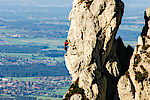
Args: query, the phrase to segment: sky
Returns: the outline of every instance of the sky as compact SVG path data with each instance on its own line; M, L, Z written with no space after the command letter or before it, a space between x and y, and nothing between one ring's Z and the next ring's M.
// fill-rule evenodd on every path
M150 7L150 0L123 0L123 1L125 5L125 13L128 13L126 14L131 13L135 13L136 15L137 11L141 16L144 16L144 12L146 9L146 8Z
M0 8L10 8L8 9L13 8L11 9L15 8L19 9L19 7L24 7L26 8L27 6L36 7L65 7L69 9L70 12L71 9L73 0L0 0ZM137 13L137 11L139 15L136 16L143 16L144 14L144 10L145 12L146 8L150 6L150 0L122 0L125 4L125 15L130 16L132 13L132 15ZM68 16L67 14L66 16ZM67 13L68 15L68 12Z
M150 7L150 0L123 0L123 1L125 4L127 8L145 8Z
M72 1L74 0L0 0L0 5L27 5L38 6L42 5L45 6L43 5L48 6L64 6L68 7L72 6ZM126 5L126 7L141 7L145 6L146 7L150 6L150 0L123 0L123 1Z
M46 7L71 7L72 5L72 1L74 0L0 0L0 5L1 5L5 6L3 5L7 6L11 5L15 6L19 6L17 5L22 6L31 6Z
M73 0L0 0L0 6L4 7L9 6L17 6L15 7L19 6L17 7L22 6L27 6L42 7L67 7L71 8L72 6L72 4ZM135 12L140 10L140 11L142 10L144 12L146 8L150 6L150 0L122 0L125 4L125 11L130 12L130 11Z
M20 5L21 6L31 6L46 7L72 7L72 4L73 0L0 0L0 6L3 6L1 5L6 6L12 5L16 6ZM136 9L134 10L139 9L146 9L149 5L150 7L150 0L123 0L123 1L125 4L126 9L130 10L131 9Z

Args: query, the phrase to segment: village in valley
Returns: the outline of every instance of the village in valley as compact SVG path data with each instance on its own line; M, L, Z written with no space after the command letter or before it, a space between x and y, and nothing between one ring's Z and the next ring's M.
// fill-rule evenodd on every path
M64 94L66 89L70 87L69 86L71 82L71 77L69 76L64 76L52 77L48 76L50 77L32 77L16 78L11 77L1 78L0 81L0 94L12 97L18 96L31 97L37 97L41 98L45 97L50 98L62 98Z

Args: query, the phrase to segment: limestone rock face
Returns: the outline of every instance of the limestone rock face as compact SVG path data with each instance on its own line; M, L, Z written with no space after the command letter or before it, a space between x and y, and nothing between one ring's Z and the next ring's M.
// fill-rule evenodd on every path
M123 16L124 6L123 2L120 0L74 0L73 4L73 8L71 12L70 13L69 20L71 21L71 25L68 34L69 47L65 56L66 65L72 77L72 84L64 97L64 100L68 100L74 98L80 100L79 95L76 94L78 94L82 95L82 100L116 100L118 99L114 99L117 94L117 86L116 88L117 81L122 73L123 66L127 66L129 61L127 60L120 60L121 56L122 55L118 56L120 52L121 53L124 53L123 57L128 58L128 51L126 47L122 44L122 40L121 39L115 40L115 37Z
M118 83L118 91L120 99L121 100L150 100L150 8L147 8L146 12L145 13L145 25L141 34L138 39L138 44L135 49L131 59L129 68L125 75L121 77L121 78Z
M70 100L82 100L82 95L80 94L73 94L75 95L71 96Z

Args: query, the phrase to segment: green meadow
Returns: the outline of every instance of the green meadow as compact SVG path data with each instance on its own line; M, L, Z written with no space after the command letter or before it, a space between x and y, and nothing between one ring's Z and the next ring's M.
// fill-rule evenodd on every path
M1 38L2 40L7 41L8 41L8 43L4 43L6 44L13 45L37 45L38 46L45 45L49 46L49 48L45 50L61 50L63 49L57 47L59 46L63 46L63 44L65 40L65 38L50 39L42 38ZM3 44L1 44L0 45L5 45Z

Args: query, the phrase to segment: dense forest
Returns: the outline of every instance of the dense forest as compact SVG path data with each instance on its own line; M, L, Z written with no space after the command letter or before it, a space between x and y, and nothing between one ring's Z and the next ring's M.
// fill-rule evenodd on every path
M0 52L7 53L38 53L42 51L42 49L47 49L48 47L49 46L44 46L30 45L1 45L0 48Z
M6 66L0 65L0 69L1 73L0 72L0 77L32 77L39 76L37 77L44 76L64 76L69 75L69 74L66 67L64 66L66 65L63 65L49 66L42 64L32 64L28 65L23 65L25 66L17 65L19 66L14 65Z
M15 98L15 100L37 100L37 98L29 97L18 96L14 96ZM4 97L5 96L0 96L0 100L14 100L14 98Z

